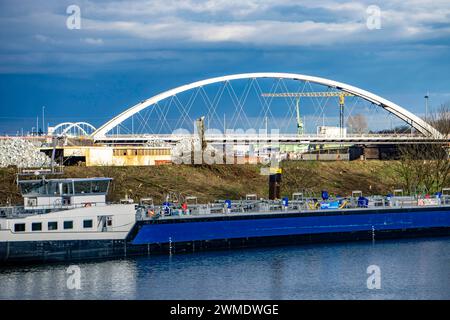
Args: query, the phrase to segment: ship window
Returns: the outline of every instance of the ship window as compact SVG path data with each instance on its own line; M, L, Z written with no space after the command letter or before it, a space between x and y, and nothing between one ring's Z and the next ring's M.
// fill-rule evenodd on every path
M59 184L57 182L53 181L49 181L47 185L47 194L52 195L58 195L59 193Z
M58 223L56 222L48 222L48 230L57 230L58 228Z
M63 183L62 184L62 193L65 194L73 194L73 189L72 182L65 182Z
M32 223L32 231L41 231L42 229L42 223L38 222L40 223Z
M18 223L14 225L14 231L17 232L24 232L25 230L25 223Z
M75 193L77 194L90 193L91 191L91 182L89 181L76 181L74 182L75 186Z
M65 228L63 229L73 229L73 221L64 221L63 227Z
M109 182L108 180L100 180L98 181L93 181L92 184L92 192L95 193L106 193L108 188Z
M21 181L20 183L21 193L25 195L28 194L46 194L46 188L43 182L44 181Z
M83 220L83 228L92 228L93 226L93 220Z
M101 193L106 193L108 189L109 184L109 180L104 179L106 180L101 180L79 181L74 181L75 189L75 194L80 194Z

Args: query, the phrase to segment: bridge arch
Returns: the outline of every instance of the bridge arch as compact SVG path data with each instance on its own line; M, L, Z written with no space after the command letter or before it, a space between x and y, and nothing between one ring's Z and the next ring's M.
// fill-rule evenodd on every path
M435 138L442 138L442 134L429 124L419 117L402 107L390 101L370 92L344 83L324 78L293 73L283 73L265 72L263 73L251 73L237 74L211 78L180 86L170 90L163 92L141 102L124 111L104 124L91 134L94 139L101 139L110 131L115 127L135 114L150 106L157 104L160 101L186 91L216 83L242 79L263 78L274 78L305 81L326 86L340 90L362 98L388 111L407 123L425 136Z
M57 134L58 129L62 129L61 135L64 135L68 133L71 129L75 128L85 135L87 136L91 135L83 128L83 126L90 129L94 132L95 132L96 128L92 125L86 122L74 122L76 123L68 122L57 124L53 129L54 134Z

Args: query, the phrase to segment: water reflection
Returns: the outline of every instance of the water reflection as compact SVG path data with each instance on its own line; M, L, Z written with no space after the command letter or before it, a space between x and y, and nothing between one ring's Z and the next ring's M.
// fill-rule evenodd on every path
M66 285L69 275L65 272L69 264L45 265L26 267L1 267L0 272L0 299L450 299L450 238L399 240L368 242L340 243L207 252L166 256L148 256L118 260L84 263L77 263L81 270L81 290L69 290ZM378 290L367 290L367 267L374 264L381 268L382 289Z

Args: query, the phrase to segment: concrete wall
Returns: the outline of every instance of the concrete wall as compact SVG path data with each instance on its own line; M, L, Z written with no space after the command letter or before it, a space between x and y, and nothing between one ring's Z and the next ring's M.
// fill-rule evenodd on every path
M110 147L95 147L93 148L89 148L86 153L86 166L103 166L114 165L113 160L113 149Z

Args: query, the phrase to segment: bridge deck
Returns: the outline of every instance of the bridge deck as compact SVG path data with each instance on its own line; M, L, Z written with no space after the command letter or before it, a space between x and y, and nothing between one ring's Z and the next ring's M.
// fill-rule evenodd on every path
M370 134L358 135L348 134L344 136L307 135L287 134L267 134L213 134L207 135L205 137L206 142L213 143L262 143L277 142L285 144L328 144L332 143L353 144L428 144L450 144L450 138L437 139L437 138L414 135L382 134ZM120 144L139 144L153 140L159 140L171 143L176 143L182 140L189 139L194 139L198 136L191 134L156 134L152 135L113 135L100 138L96 140L98 142Z

